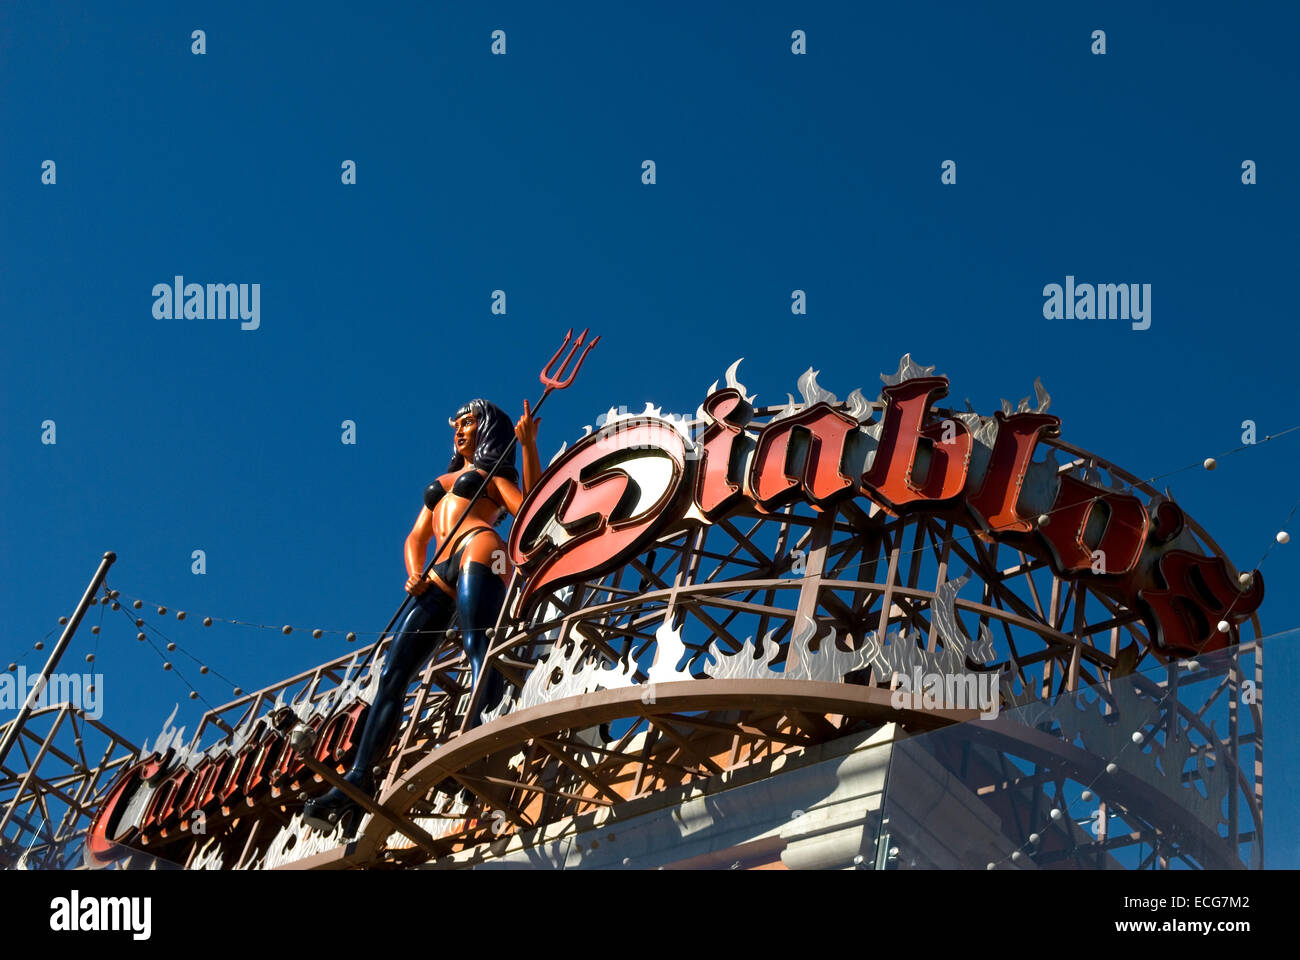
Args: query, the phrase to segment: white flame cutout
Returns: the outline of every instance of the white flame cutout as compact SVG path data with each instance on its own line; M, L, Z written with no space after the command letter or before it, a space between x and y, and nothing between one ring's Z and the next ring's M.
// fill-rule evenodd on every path
M802 402L796 401L791 393L787 393L787 403L777 411L771 419L772 423L787 418L818 403L824 402L833 405L839 405L839 400L835 394L819 385L817 378L821 372L810 367L797 381L797 386L803 398ZM865 398L860 389L855 388L849 395L845 402L846 408L845 412L860 424L871 424L875 406Z
M909 634L889 633L887 642L881 645L874 630L865 636L858 650L841 650L834 629L812 650L811 645L816 625L805 620L794 630L789 647L795 667L774 664L781 650L773 631L756 643L749 637L734 654L716 638L695 662L712 679L801 679L836 683L852 672L873 666L879 674L908 673L917 665L929 672L957 673L981 665L987 669L996 654L987 624L981 624L978 641L969 641L959 624L956 608L957 594L970 577L970 573L941 584L931 605L933 626L943 646L932 652ZM635 686L636 664L630 660L607 665L606 659L575 642L556 646L534 666L517 698L505 698L497 708L483 716L485 723L518 709L605 689L609 690ZM694 680L689 667L677 668L687 653L679 628L670 625L667 616L656 631L657 654L643 685Z
M911 358L910 353L906 353L900 360L898 370L892 375L881 374L880 377L885 385L896 385L910 379L933 376L936 369L934 365L927 367L919 365Z
M1034 384L1037 406L1032 412L1045 413L1050 406L1051 400L1050 395L1044 387L1040 377L1035 379ZM1001 403L1003 414L1010 415L1017 412L1031 412L1029 397L1020 399L1018 406L1013 410L1010 401L1002 399Z
M626 407L618 408L612 407L605 413L597 417L595 425L584 425L582 439L590 436L593 432L621 422L642 418L654 418L670 425L679 433L685 442L689 451L693 445L692 428L702 417L702 412L694 419L684 414L665 413L662 407L646 400L644 411L636 412L629 411ZM547 463L548 468L556 463L566 452L568 444L565 440Z
M330 833L323 833L308 825L303 821L300 814L295 814L288 824L280 829L269 845L258 866L259 869L267 870L333 849L344 844L347 839L342 832L344 824L340 821ZM362 834L371 815L366 813L356 830L357 836Z
M917 666L928 672L959 673L969 669L968 663L987 666L996 654L987 624L981 624L978 642L969 641L960 627L956 612L956 598L961 588L969 579L969 573L957 579L945 581L938 589L932 607L933 628L942 640L942 648L932 652L907 634L889 633L887 644L880 644L876 630L866 634L857 650L841 650L837 642L838 634L833 628L813 652L809 646L816 629L813 623L804 620L793 632L785 666L779 673L773 662L781 651L772 631L757 644L749 637L740 650L734 653L723 650L716 639L706 651L714 663L704 668L713 679L800 679L834 682L857 670L874 667L880 676L896 672L908 674Z
M185 727L173 727L172 723L180 709L177 702L165 722L151 749L147 740L142 743L142 751L141 756L147 756L154 752L164 756L168 750L175 750L175 756L183 763L187 763L193 757L200 753L191 745L185 745Z
M744 385L738 379L738 368L744 357L736 359L727 369L724 375L725 386L740 391L747 403L754 404L757 399L757 395L749 395ZM715 380L709 389L709 395L719 390L719 382Z
M749 395L743 383L738 380L738 368L744 357L736 359L727 369L724 376L724 383L727 388L737 389L744 398L746 402L752 405L756 403L757 395ZM706 416L701 403L696 410L696 421L700 423L706 422ZM716 392L719 388L719 381L715 380L707 392L706 396Z
M692 439L689 427L692 421L685 415L665 413L662 408L647 401L644 410L638 413L628 411L626 408L611 408L604 414L597 418L596 429L602 429L621 422L644 418L654 418L672 425L687 443L688 449ZM584 436L590 435L593 427L585 426Z
M381 653L371 660L368 669L353 676L360 654L358 650L353 655L344 670L345 681L328 692L320 700L312 700L321 678L317 677L296 696L289 706L296 717L304 722L313 715L329 716L334 710L355 698L373 704L385 658ZM174 760L191 767L193 761L220 751L238 753L256 733L264 720L271 714L286 706L282 689L272 708L265 713L248 718L223 739L200 751L196 743L185 744L185 727L171 726L179 710L179 703L175 706L151 748L147 740L143 743L141 757L156 753L164 755L169 748L175 751Z
M534 666L517 697L504 699L497 708L482 715L485 723L515 710L604 689L611 690L635 685L636 664L631 661L606 666L605 658L586 650L576 640L572 643L553 646L550 652ZM678 630L671 628L665 620L656 631L657 653L654 665L650 668L646 683L668 682L694 679L688 671L676 669L686 651Z

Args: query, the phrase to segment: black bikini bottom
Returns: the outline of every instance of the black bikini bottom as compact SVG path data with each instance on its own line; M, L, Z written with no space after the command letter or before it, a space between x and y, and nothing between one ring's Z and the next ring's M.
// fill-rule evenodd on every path
M456 547L448 558L433 565L432 571L454 594L457 588L461 566L462 555L470 540L477 534L487 529L483 527L477 527L466 531L458 537Z

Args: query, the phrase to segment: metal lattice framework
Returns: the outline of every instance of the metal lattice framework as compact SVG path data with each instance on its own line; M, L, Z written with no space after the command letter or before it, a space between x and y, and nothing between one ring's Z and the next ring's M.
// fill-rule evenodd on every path
M1043 561L934 513L895 515L861 498L820 511L798 503L769 512L750 505L714 522L672 530L618 568L596 579L554 590L526 623L510 618L521 582L513 580L487 663L508 681L508 698L471 732L468 664L454 635L443 640L407 696L405 717L384 771L378 798L385 815L364 817L354 843L313 834L298 821L300 782L276 784L267 816L232 818L204 837L185 837L165 854L190 868L404 866L492 844L502 837L593 813L893 722L915 734L976 718L970 709L902 710L891 703L890 688L912 663L996 673L1005 707L1055 703L1090 688L1114 711L1143 697L1169 739L1153 738L1146 750L1165 752L1167 789L1135 777L1106 801L1125 825L1076 840L1059 861L1101 866L1124 842L1151 841L1153 854L1138 866L1166 866L1182 857L1194 865L1234 865L1226 850L1259 851L1262 836L1262 696L1243 708L1238 694L1248 671L1262 690L1260 646L1244 641L1194 684L1145 678L1144 671L1161 666L1140 614L1097 591L1087 578L1062 579ZM1032 817L1020 814L1069 782L1087 783L1106 758L1098 730L1065 729L1075 721L1060 712L1030 724L1004 715L982 729L976 764L949 759L971 787L998 809L1009 837L1032 830ZM8 855L27 837L55 856L61 844L77 836L114 773L140 752L117 736L99 761L50 746L59 728L107 730L64 708L46 737L24 730L27 771L6 769L2 794ZM370 672L361 671L368 649L336 659L206 714L184 751L193 755L280 709L305 715L363 691L381 666L384 640ZM1124 484L1152 499L1159 493L1094 454L1050 438L1043 442L1065 457L1057 472ZM54 756L73 764L79 755L82 773L48 776L35 771ZM1223 553L1189 517L1188 530L1211 556ZM1221 797L1205 782L1207 757L1227 791ZM1198 808L1175 791L1199 787L1210 795ZM1212 676L1218 683L1208 695L1188 698L1187 691ZM170 730L154 748L179 745L180 731ZM41 835L36 815L60 827ZM56 818L51 803L56 797L68 805Z
M540 671L555 674L506 706L505 715L467 736L459 731L468 698L442 694L425 682L413 696L414 723L408 725L381 793L382 803L439 833L441 823L456 827L424 851L372 818L352 861L422 858L491 841L504 824L469 821L433 789L450 777L504 817L506 830L525 830L621 802L896 719L916 731L975 715L900 711L888 704L892 671L875 662L833 677L824 670L828 659L852 668L871 638L885 637L940 659L948 646L961 664L984 643L985 668L1000 670L1006 703L1049 700L1158 667L1142 617L1078 580L1062 580L1042 561L925 513L896 517L870 503L850 501L824 513L793 505L771 514L753 510L669 536L605 577L556 592L532 623L519 628L503 616L490 660L517 691ZM1235 659L1210 703L1170 710L1232 776L1229 829L1244 843L1257 842L1262 821L1262 701L1242 710L1237 695L1244 669ZM1154 498L1157 492L1103 459L1060 441L1053 443L1068 458L1059 471L1119 480ZM753 637L766 638L763 661L714 681L724 658L754 652ZM1160 830L1162 798L1152 795L1130 834ZM1263 682L1258 647L1243 642L1237 652L1252 659L1256 683ZM1226 715L1226 736L1204 721L1211 706ZM935 623L948 606L962 625L956 633ZM1188 522L1208 553L1222 553L1202 530ZM969 596L952 598L951 582L967 577ZM1253 756L1253 769L1236 760L1243 751ZM800 623L813 631L801 644Z
M0 866L9 869L52 869L76 867L81 865L81 843L92 816L118 773L134 761L140 750L130 742L68 702L35 709L18 734L18 738L0 771Z

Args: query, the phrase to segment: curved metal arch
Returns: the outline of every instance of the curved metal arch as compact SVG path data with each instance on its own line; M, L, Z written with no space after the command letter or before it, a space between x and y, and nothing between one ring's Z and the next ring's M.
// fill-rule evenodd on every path
M640 687L604 690L559 700L518 711L455 738L417 761L378 800L395 813L406 815L423 795L447 778L492 755L510 751L534 739L574 729L584 729L622 719L667 717L685 711L754 711L789 709L852 717L880 723L901 722L916 729L928 729L978 718L975 710L912 710L893 707L888 690L860 685L797 680L694 680L655 684L655 704L644 704ZM348 859L366 860L376 857L392 830L386 823L370 819Z
M633 637L656 619L692 613L701 606L742 608L793 624L801 609L734 600L735 596L806 594L808 579L772 576L780 558L751 541L752 532L765 524L778 524L777 549L811 546L817 524L823 524L824 544L847 532L832 555L841 560L834 568L841 577L870 538L875 536L876 563L889 559L886 579L841 579L825 569L818 574L813 604L801 604L804 613L816 609L826 594L862 594L872 603L883 598L880 624L893 623L895 602L909 603L909 617L930 616L939 593L904 581L897 555L931 549L937 555L955 526L969 533L970 549L954 551L985 586L985 602L955 598L954 609L980 618L980 624L1000 623L1006 632L1010 664L1044 664L1039 675L1018 674L1027 687L1042 682L1045 695L1058 663L1060 690L1074 690L1083 679L1079 664L1092 664L1096 682L1105 682L1120 665L1117 644L1121 630L1137 643L1138 661L1125 664L1124 672L1133 672L1145 657L1154 653L1139 612L1081 582L1057 577L1042 558L1035 560L1008 543L975 544L979 532L963 516L885 513L874 530L862 530L861 521L881 513L848 515L852 505L838 505L819 516L796 516L794 507L773 511L739 511L724 522L693 530L674 529L641 552L642 588L657 549L682 557L672 585L631 591L617 585L617 577L632 564L585 584L576 585L572 604L558 604L553 616L515 625L503 614L489 659L514 684L538 663L533 652L555 642L576 643L609 661L626 662L631 647L617 637ZM1182 705L1178 711L1234 769L1233 784L1244 795L1257 835L1261 820L1258 776L1252 785L1229 747ZM1083 462L1076 465L1102 470L1152 498L1161 496L1153 487L1100 457L1057 439L1042 441ZM755 576L714 579L740 548ZM710 530L722 530L738 544L729 554L704 550L703 539ZM1011 643L1012 627L1036 636L1041 650L1026 656ZM1042 569L1053 579L1051 605L1040 601L1031 575ZM1079 614L1090 596L1109 611L1100 625ZM1215 542L1188 516L1185 527L1213 554L1223 555ZM1005 571L991 566L1005 549L1018 554L1019 564ZM1002 594L1016 595L1014 578L1023 578L1032 594L1032 605L1021 584L1019 612ZM1108 627L1111 631L1110 650L1095 644L1091 637ZM701 572L700 556L719 562L708 577ZM1246 711L1258 731L1262 715L1256 703ZM737 531L737 519L755 521L748 534ZM1072 602L1076 608L1074 624L1069 626L1064 615ZM696 662L708 644L691 644L696 652L688 662ZM1249 618L1257 637L1261 633L1257 614ZM949 560L946 552L939 560L942 579ZM910 552L905 541L913 525L916 529ZM908 726L917 719L891 714ZM946 533L922 536L947 524ZM626 616L628 624L616 627L615 622Z

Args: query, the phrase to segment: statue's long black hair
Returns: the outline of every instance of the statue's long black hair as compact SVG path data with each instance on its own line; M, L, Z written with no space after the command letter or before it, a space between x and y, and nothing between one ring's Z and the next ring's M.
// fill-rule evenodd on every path
M473 414L477 422L476 446L473 457L475 467L488 472L515 438L513 422L505 412L495 405L482 399L474 399L461 406L449 421L454 425L455 420L467 413ZM512 448L510 454L498 468L495 474L517 484L519 476L516 466L516 451ZM464 468L465 460L457 453L452 457L447 473L455 473Z

